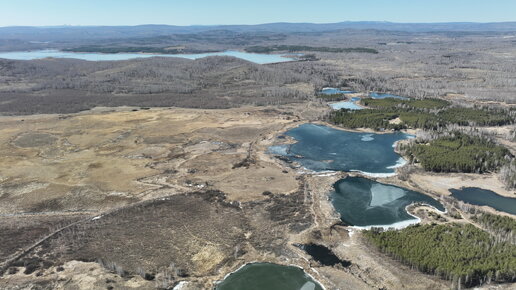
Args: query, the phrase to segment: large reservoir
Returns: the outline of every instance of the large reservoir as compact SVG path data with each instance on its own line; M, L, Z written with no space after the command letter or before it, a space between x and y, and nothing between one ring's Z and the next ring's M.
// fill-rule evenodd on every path
M294 58L285 56L278 54L261 54L233 51L216 52L212 53L188 54L155 54L133 53L114 53L110 54L102 53L89 53L67 52L56 50L39 50L37 51L0 52L0 58L19 60L28 60L48 58L71 58L92 61L118 61L138 58L161 57L174 57L192 59L197 59L210 56L230 56L235 57L259 64L264 64L291 61L295 60Z

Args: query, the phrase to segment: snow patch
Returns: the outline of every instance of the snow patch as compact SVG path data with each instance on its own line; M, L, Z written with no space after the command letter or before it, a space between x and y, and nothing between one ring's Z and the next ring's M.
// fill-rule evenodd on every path
M396 164L391 166L387 167L387 169L394 169L402 167L407 164L408 161L401 157L397 160Z
M407 208L413 204L409 204L405 208L406 213L414 218L409 220L397 222L392 224L386 225L380 225L358 226L352 226L350 227L355 229L362 230L369 230L374 227L378 228L382 228L385 230L387 230L391 228L398 230L405 228L411 225L417 224L421 222L420 218L410 213ZM448 211L446 210L443 212L431 205L424 203L424 205L431 207L437 211L444 214Z
M318 174L314 174L314 176L322 177L333 176L337 174L339 172L335 171L324 171L320 172L316 173Z
M371 134L365 134L367 135L362 135L361 137L361 141L367 142L375 140L373 136L375 135Z
M418 224L421 220L418 218L414 219L408 220L402 221L387 225L379 225L359 226L353 226L351 227L356 229L363 230L369 230L374 227L375 228L382 228L386 230L392 228L396 229L397 230L405 228L411 225Z
M172 289L175 290L180 290L184 288L188 283L187 281L181 281Z
M358 172L366 176L376 178L385 178L395 176L396 174L395 172L391 173L374 173L366 172L358 170L350 170L350 172Z

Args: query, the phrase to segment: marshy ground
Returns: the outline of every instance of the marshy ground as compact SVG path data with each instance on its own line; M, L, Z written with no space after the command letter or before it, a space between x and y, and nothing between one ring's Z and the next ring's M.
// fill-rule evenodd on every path
M372 289L377 288L440 289L449 287L448 282L417 272L390 259L367 244L360 233L342 225L328 198L331 185L346 174L322 175L303 175L295 168L266 153L266 149L286 130L309 120L313 120L327 109L326 104L304 104L276 107L254 107L220 110L176 109L156 109L144 110L136 108L100 109L69 115L40 115L0 118L0 255L4 272L0 280L0 288L15 289L33 287L60 289L144 289L172 287L180 281L189 281L185 289L207 289L227 274L248 262L259 261L299 265L329 289ZM338 257L352 265L323 266L293 244L311 244L326 245ZM422 222L439 222L423 207L412 212L421 212ZM410 181L404 182L391 178L387 182L410 187Z

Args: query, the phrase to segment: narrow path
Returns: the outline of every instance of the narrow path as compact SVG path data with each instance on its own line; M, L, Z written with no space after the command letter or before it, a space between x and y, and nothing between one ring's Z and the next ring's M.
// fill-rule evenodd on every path
M167 197L159 197L157 198L140 201L132 204L109 210L104 212L95 211L95 218L93 215L89 215L85 218L72 223L55 230L40 239L31 245L22 250L17 253L13 254L13 256L0 263L0 276L15 262L26 255L31 251L42 244L46 241L54 237L58 234L79 224L89 222L93 220L97 217L99 217L112 214L118 211L137 206L143 203L154 202L152 201L160 200Z
M0 214L0 217L13 217L32 216L44 216L63 215L67 215L88 214L95 214L100 212L96 210L81 210L79 211L58 211L38 212L24 212L14 213Z
M60 228L52 232L31 245L12 257L7 259L7 260L0 264L0 275L3 275L8 268L15 262L46 241L51 238L67 229L72 227L83 222L92 220L90 216L87 217L87 218L77 221L66 226Z

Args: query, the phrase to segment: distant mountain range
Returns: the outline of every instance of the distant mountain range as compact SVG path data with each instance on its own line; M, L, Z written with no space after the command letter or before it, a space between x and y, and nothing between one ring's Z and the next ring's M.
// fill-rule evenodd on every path
M128 26L66 26L44 27L15 26L11 27L0 27L0 39L13 39L39 41L58 40L96 39L119 38L148 37L175 34L183 34L196 33L214 30L226 30L236 32L263 32L284 33L307 32L317 32L352 29L357 30L373 30L417 32L516 32L516 22L480 23L461 22L451 23L403 23L381 22L342 22L338 23L321 24L305 23L274 23L255 25L229 25L195 26L150 25Z

